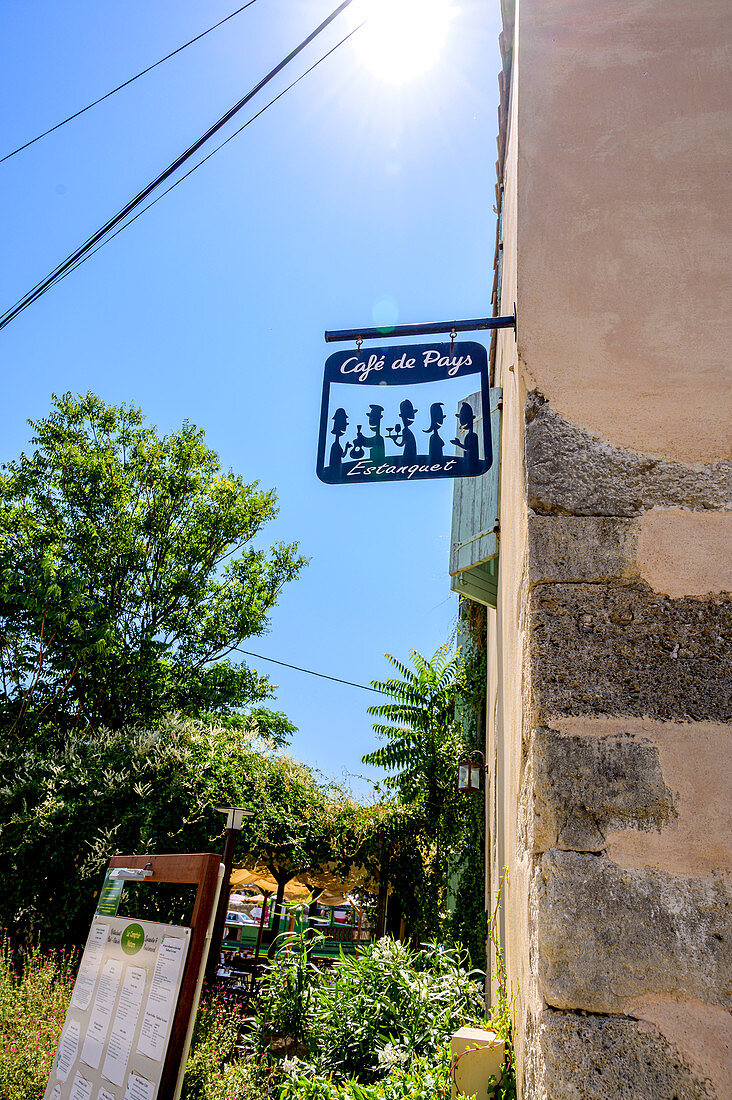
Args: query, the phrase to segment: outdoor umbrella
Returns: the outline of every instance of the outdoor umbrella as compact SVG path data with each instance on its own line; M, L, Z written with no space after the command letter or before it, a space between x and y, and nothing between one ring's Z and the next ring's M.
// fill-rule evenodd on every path
M249 888L258 890L262 893L276 894L278 887L276 879L267 871L260 868L237 868L231 871L230 882L231 887L237 890ZM283 898L288 901L302 901L309 897L311 892L306 884L293 878L285 884Z

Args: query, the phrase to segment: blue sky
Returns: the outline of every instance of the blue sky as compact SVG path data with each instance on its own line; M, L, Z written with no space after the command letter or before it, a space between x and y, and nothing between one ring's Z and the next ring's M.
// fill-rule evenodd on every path
M47 413L51 392L92 390L110 402L133 402L164 432L188 419L201 426L226 466L279 492L280 515L266 532L270 539L298 540L311 561L301 580L284 591L267 635L244 644L256 652L361 683L387 675L386 651L405 659L411 646L429 654L450 634L457 610L447 577L452 483L325 486L315 478L315 460L323 361L337 347L323 343L323 330L395 320L402 323L489 315L493 254L499 11L482 0L455 0L439 56L425 74L398 86L381 78L352 39L189 179L1 332L0 461L17 455L30 438L26 419ZM329 13L335 0L259 0L253 7L144 78L0 167L3 218L0 312L10 306L181 152ZM6 0L0 7L1 155L145 67L239 6L235 0L124 0ZM279 685L277 705L299 726L291 751L329 774L377 775L359 759L377 745L366 710L371 694L253 661ZM251 107L257 109L344 35L354 22L345 12Z

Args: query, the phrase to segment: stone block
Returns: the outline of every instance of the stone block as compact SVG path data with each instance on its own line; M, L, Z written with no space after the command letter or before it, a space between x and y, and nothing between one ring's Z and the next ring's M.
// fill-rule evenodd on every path
M640 579L636 562L638 541L638 524L636 520L602 517L528 515L529 561L529 584L565 582L624 582Z
M545 1009L531 1025L527 1038L526 1072L523 1095L525 1100L668 1100L725 1100L714 1088L708 1079L702 1079L691 1067L676 1048L661 1035L631 1019L608 1016L596 1016Z
M673 720L732 721L732 601L727 595L671 599L641 583L622 585L588 584L537 584L531 595L531 634L530 651L534 700L543 721L552 713L567 715L631 715Z
M541 994L550 1007L606 1013L625 1012L632 1000L655 993L689 997L732 1010L732 892L729 881L717 876L698 880L653 870L623 870L603 856L553 850L542 856L532 884L530 906L536 933L534 965Z
M545 727L532 731L529 774L532 786L524 793L533 812L533 830L525 840L535 853L552 848L589 852L603 851L608 829L658 830L675 821L677 814L674 795L664 782L658 747L648 739L630 733L599 737L568 736Z
M732 463L727 461L691 465L633 452L612 446L557 413L542 394L535 391L528 395L525 408L525 451L528 503L535 513L607 516L637 516L654 506L729 510L732 497Z

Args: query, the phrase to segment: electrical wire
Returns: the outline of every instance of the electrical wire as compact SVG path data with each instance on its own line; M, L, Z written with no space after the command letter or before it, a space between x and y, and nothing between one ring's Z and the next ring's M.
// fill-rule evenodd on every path
M47 276L42 280L0 317L0 330L58 281L88 252L161 184L167 179L217 132L318 35L353 1L344 0L333 12L251 90L215 123L191 146L149 184L117 214Z
M184 181L206 162L250 125L275 103L307 76L358 31L365 24L364 20L279 93L241 126L165 190L125 222L82 257L67 271L56 279L54 286L76 270L163 198Z
M248 0L248 2L216 23L168 54L92 102L0 158L0 164L11 158L109 98L115 94L198 41L254 4L257 0Z
M258 654L236 647L232 647L234 651L291 669L346 685L380 694L384 694L381 689L361 684L325 674L311 670Z
M267 84L281 71L351 4L354 0L343 0L340 4L297 46L198 139L181 154L162 172L68 257L0 317L0 331L4 328L19 314L50 288L107 234L124 220L159 186L168 179L216 133L227 123Z

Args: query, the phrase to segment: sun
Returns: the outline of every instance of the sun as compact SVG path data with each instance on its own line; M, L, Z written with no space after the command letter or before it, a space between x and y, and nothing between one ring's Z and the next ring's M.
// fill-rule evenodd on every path
M358 5L359 17L365 15L366 22L354 39L354 46L361 64L373 75L383 81L396 85L404 84L426 74L436 61L442 49L453 14L451 0L367 0Z

